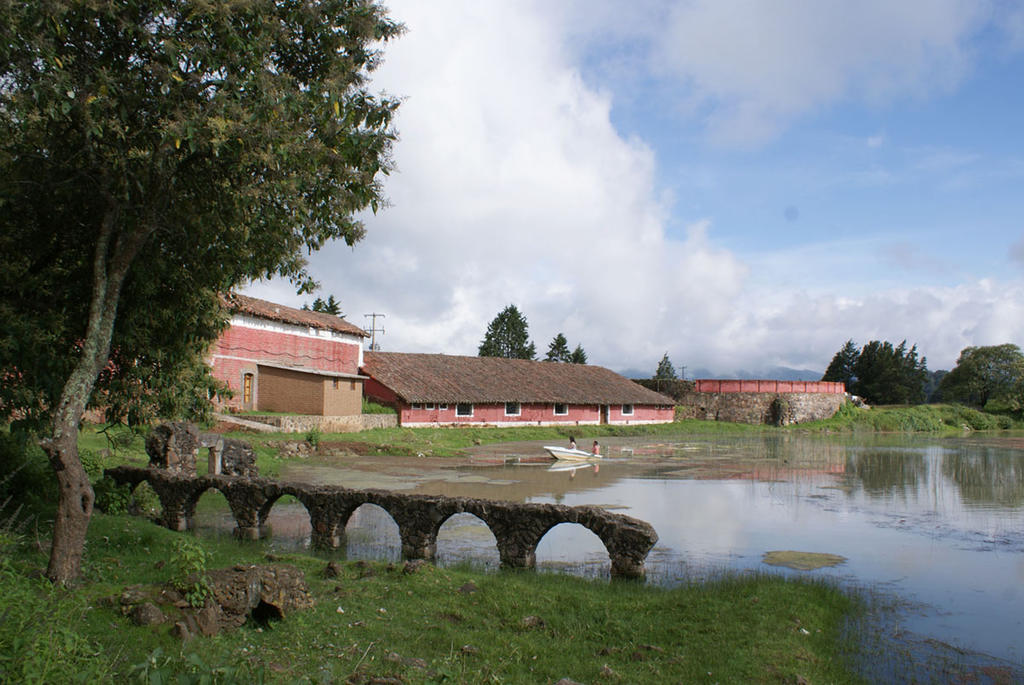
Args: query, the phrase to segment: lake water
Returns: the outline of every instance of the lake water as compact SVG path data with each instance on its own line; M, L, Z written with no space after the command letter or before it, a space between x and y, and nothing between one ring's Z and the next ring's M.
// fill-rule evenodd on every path
M752 437L608 438L602 440L606 457L597 468L552 472L548 463L530 462L543 454L539 441L478 447L471 459L459 460L374 457L334 459L329 467L297 462L287 465L282 480L531 502L599 505L652 523L660 538L647 560L647 582L667 585L713 576L724 570L748 570L829 578L843 586L871 591L883 605L898 607L885 621L886 639L897 639L918 657L940 656L965 665L1008 665L1016 678L1024 665L1024 436L854 438L771 434ZM564 524L547 533L538 550L538 568L607 577L610 564L600 540L580 526ZM463 514L446 522L438 541L438 563L497 567L498 557L493 536L477 518ZM346 532L349 558L399 559L398 526L381 510L367 506L358 509ZM275 546L308 546L309 521L301 505L281 503L270 514ZM835 554L846 559L840 565L810 571L796 571L764 563L764 554L780 550ZM199 526L229 527L230 518L206 514Z

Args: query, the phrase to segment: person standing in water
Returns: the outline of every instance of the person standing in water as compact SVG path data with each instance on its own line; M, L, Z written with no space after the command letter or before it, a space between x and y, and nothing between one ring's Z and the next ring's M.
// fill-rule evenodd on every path
M572 449L576 449L576 444L575 440L573 436L569 436L569 448Z
M601 454L600 453L600 448L599 444L597 440L593 441L592 454L597 455Z

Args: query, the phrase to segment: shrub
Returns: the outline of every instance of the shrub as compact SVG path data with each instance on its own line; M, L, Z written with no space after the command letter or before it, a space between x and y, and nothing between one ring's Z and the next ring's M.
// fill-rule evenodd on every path
M372 401L364 397L362 401L362 414L397 414L397 411L392 407L380 404Z
M196 540L186 537L182 537L175 541L172 565L175 572L174 585L182 593L185 600L192 606L198 608L203 606L211 591L207 571L211 555Z
M39 446L30 441L28 433L12 433L3 429L0 433L0 474L5 474L0 482L0 503L4 503L7 513L19 509L23 517L32 518L43 512L49 512L57 497L57 486L45 454Z
M305 439L306 441L313 450L317 450L321 442L322 434L320 428L317 426L313 426L307 433Z

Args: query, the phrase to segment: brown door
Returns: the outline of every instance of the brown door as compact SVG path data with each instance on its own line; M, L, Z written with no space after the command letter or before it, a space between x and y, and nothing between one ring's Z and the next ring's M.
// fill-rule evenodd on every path
M250 373L246 373L243 377L243 396L242 401L244 410L253 410L253 396L254 374Z

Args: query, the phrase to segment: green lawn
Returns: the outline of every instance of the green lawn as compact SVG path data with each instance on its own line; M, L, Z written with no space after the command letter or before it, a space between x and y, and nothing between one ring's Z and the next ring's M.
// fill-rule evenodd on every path
M82 583L70 591L55 589L37 576L45 564L45 555L31 539L6 535L0 560L0 590L5 607L0 625L0 682L368 682L423 683L552 683L566 676L580 682L662 683L669 682L858 682L849 668L842 627L849 618L861 615L861 603L825 583L789 581L766 575L725 576L717 581L663 590L634 582L585 580L557 574L526 572L483 573L425 566L406 574L401 565L343 561L338 578L324 578L325 559L301 554L276 557L274 562L293 564L304 571L316 606L266 626L250 623L237 630L182 643L169 634L169 626L137 627L120 614L113 599L135 583L169 583L176 578L176 541L189 534L173 533L139 517L98 515L91 525ZM198 543L211 554L210 568L266 561L262 544L203 540Z

